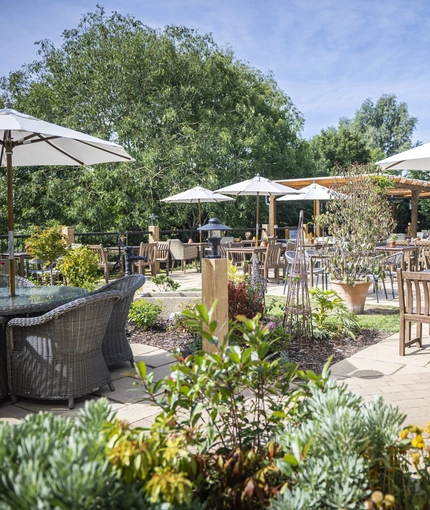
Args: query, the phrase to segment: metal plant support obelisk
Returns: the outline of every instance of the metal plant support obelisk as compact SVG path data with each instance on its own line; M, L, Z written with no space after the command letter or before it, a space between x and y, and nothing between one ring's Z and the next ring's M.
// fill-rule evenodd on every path
M304 249L303 216L303 211L300 211L297 240L296 241L296 253L287 278L286 307L285 306L283 325L287 332L293 337L311 337L313 334L310 300L307 281L307 270Z

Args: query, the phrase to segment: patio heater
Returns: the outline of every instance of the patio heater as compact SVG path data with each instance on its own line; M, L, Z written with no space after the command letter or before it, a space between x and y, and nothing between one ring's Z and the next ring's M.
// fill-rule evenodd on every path
M231 228L227 226L222 224L218 218L211 218L206 225L200 227L196 230L203 232L208 232L208 242L210 250L210 254L205 258L216 259L221 258L221 255L218 254L218 248L220 244L221 240L221 232L224 231L231 230Z

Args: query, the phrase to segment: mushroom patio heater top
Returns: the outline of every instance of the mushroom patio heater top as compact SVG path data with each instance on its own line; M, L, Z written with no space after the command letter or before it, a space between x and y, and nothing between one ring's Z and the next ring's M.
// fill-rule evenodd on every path
M202 232L208 232L208 242L211 252L206 258L221 258L221 255L218 254L218 247L221 241L221 232L224 231L231 230L231 228L221 223L218 218L211 218L206 225L202 226L197 229Z

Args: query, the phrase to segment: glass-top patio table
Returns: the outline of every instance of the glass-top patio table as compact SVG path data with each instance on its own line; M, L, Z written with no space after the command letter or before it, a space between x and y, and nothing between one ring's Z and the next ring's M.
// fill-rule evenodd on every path
M0 288L0 316L18 316L23 314L40 313L47 312L61 305L88 294L88 290L70 286L46 286L20 287L16 286L16 295L12 297L9 294L9 288Z

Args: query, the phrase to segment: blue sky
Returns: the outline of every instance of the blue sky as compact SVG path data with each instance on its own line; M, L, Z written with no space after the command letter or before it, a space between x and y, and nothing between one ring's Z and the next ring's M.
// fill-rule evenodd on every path
M149 0L98 0L108 14L115 10L123 14L130 14L146 25L156 28L174 24L196 29L202 34L211 32L218 45L231 47L237 58L266 73L271 70L280 88L291 97L294 104L303 113L306 123L302 134L306 139L330 126L336 126L340 117L352 117L365 99L370 98L375 102L383 94L395 94L398 101L407 102L410 114L420 120L413 141L430 142L430 16L426 0ZM81 0L22 0L18 2L0 0L2 20L1 38L3 50L0 62L0 75L4 75L37 58L37 47L33 42L49 38L57 46L61 45L63 30L77 27L82 13L96 11L96 2Z

